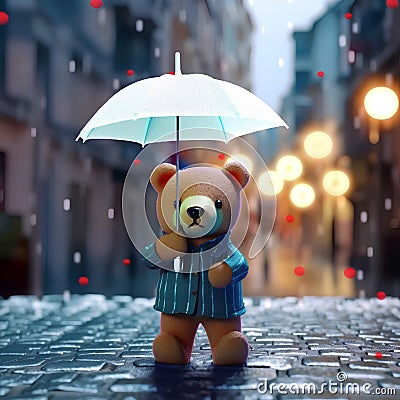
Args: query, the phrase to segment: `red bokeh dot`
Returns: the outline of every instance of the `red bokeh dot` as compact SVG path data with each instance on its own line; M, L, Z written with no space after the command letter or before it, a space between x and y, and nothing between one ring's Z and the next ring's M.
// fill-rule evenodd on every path
M87 286L89 282L88 278L85 276L81 276L78 280L79 285L83 286Z
M7 13L3 11L1 11L0 14L0 25L6 25L9 21L9 17Z
M345 14L345 18L349 20L352 19L352 15L353 17L352 13L349 12Z
M387 0L386 3L387 7L391 9L395 9L399 7L399 1L397 0Z
M344 276L347 278L351 279L355 278L356 274L356 270L353 268L349 267L344 270Z
M383 355L382 356L382 352L378 352L380 351L376 352L375 357L378 359L382 359Z
M96 8L101 8L103 4L103 1L101 0L91 0L90 3L91 7L95 8L98 9Z
M173 71L169 71L168 74L175 75L175 72Z
M123 264L126 265L130 265L131 264L131 260L128 258L126 258L123 260Z
M317 76L321 78L322 77L324 77L325 73L324 72L320 70L320 71L317 72Z
M224 160L225 156L224 154L220 153L218 156L218 157L220 160Z
M134 74L134 70L132 69L128 69L126 72L127 75L129 76L133 76Z
M295 218L294 217L293 215L287 215L286 217L286 221L289 222L293 222Z
M140 165L141 162L140 159L135 159L133 163L135 164L133 165Z
M294 271L297 276L301 276L304 275L305 271L304 267L300 266L296 266L298 267L295 267Z
M381 291L379 291L380 292L377 292L376 296L379 300L383 300L387 297L386 296L385 292Z

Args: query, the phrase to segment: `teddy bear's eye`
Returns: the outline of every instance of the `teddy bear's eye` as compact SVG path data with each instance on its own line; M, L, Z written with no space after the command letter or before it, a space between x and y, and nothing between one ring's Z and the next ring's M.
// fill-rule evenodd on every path
M182 201L179 201L179 209L181 207ZM176 199L174 202L174 207L176 210Z
M222 201L220 200L216 200L215 203L215 207L218 209L222 208Z

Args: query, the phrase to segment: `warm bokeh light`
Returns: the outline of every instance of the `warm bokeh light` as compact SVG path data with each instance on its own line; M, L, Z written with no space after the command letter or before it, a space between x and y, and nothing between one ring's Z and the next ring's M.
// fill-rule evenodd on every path
M364 99L364 105L365 109L369 116L375 119L380 120L385 120L393 117L396 113L399 107L399 100L397 94L391 89L387 87L383 87L379 86L369 90Z
M278 173L283 179L288 181L292 181L296 179L301 175L303 170L303 166L301 161L298 157L291 155L285 155L279 159L276 165L276 169Z
M249 172L250 173L252 173L253 165L252 161L251 160L248 156L241 154L236 154L238 155L234 155L234 160L238 161L244 165ZM227 162L232 161L231 157Z
M334 196L340 196L346 193L350 186L350 180L346 173L342 171L338 170L334 170L326 173L323 178L323 186L327 193Z
M321 159L329 155L332 150L333 146L332 140L328 134L324 132L320 131L316 131L308 134L304 141L304 148L307 154L311 157L317 159Z
M270 172L265 172L260 175L257 182L259 190L265 195L271 196L279 194L282 190L284 186L284 181L280 175L275 171L268 171Z
M300 208L305 208L310 206L314 202L315 198L315 192L313 188L309 184L303 183L299 183L294 186L291 190L290 195L290 199L294 205Z

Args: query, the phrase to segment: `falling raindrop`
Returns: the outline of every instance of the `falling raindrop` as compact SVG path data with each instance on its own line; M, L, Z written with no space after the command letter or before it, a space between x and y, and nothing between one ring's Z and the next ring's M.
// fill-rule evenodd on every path
M359 116L355 116L353 119L353 128L357 130L360 129L361 125L361 120Z
M73 255L73 261L75 264L79 264L81 261L81 253L79 252L74 252Z
M352 25L352 33L354 34L358 34L359 32L359 24L357 22L353 22Z
M114 219L115 213L115 209L113 208L109 208L107 212L108 219Z
M42 243L40 242L39 241L36 245L36 253L39 255L43 254L42 253Z
M120 87L120 80L116 78L114 79L113 80L113 88L114 90L118 90Z
M368 258L372 258L374 254L374 250L373 247L367 247L367 256Z
M69 211L70 209L71 203L69 198L65 198L63 201L63 207L64 211Z
M32 214L30 217L30 222L31 226L36 226L37 222L37 216L36 214Z
M186 11L186 9L185 11L184 9L179 11L179 20L181 23L185 23L186 21L187 16Z
M72 73L76 72L76 61L72 59L72 60L69 61L68 68L69 72Z
M347 40L346 35L342 34L340 34L338 39L339 47L344 48L342 47L346 47L347 43Z
M142 32L144 28L144 24L143 20L139 19L137 19L135 24L135 28L137 32Z
M348 63L353 64L355 63L356 59L356 54L354 50L349 50L347 53L347 59Z
M385 198L384 203L385 210L389 211L390 210L392 209L392 200L389 198Z
M278 64L279 68L283 68L284 66L284 61L283 57L279 57L278 60Z
M103 8L99 10L97 17L97 19L100 25L104 26L106 22L106 15L107 17L106 10Z
M31 127L30 132L31 137L34 138L37 136L37 131L36 127Z
M358 281L362 281L364 278L364 271L362 270L358 270L357 273L357 279Z
M157 46L154 50L154 55L156 58L160 57L160 48L158 47Z
M360 219L361 223L367 223L368 219L368 213L366 211L362 211L360 214Z

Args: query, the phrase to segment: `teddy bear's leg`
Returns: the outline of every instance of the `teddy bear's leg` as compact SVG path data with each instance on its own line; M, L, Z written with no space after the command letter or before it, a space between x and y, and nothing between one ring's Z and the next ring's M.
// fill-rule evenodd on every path
M202 323L205 329L210 342L213 360L214 365L233 365L242 364L246 362L248 354L248 344L245 338L241 332L241 321L240 317L236 317L227 319L219 319L204 317Z
M186 364L190 362L191 355L194 339L199 323L198 318L182 314L175 314L173 315L161 313L160 334L153 340L153 353L157 362L168 364Z

